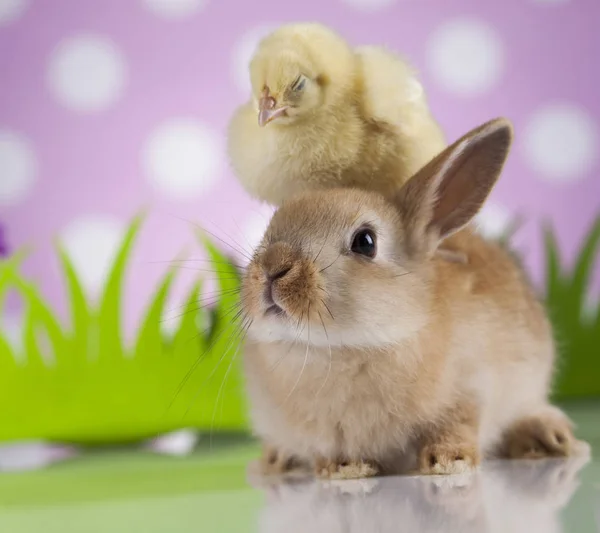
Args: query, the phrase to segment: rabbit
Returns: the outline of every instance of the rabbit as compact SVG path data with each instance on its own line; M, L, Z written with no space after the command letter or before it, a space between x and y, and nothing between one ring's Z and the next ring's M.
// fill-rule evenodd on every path
M531 458L574 455L590 447L574 438L573 425L565 413L548 402L555 358L552 328L541 303L505 247L483 239L469 226L499 178L513 139L512 124L500 117L481 125L453 143L413 176L396 194L385 197L376 192L347 188L306 192L289 199L276 211L242 278L241 303L247 326L243 365L253 430L265 446L259 469L262 474L282 474L300 467L323 479L344 479L407 473L450 474L475 470L484 457ZM435 253L440 244L465 256L466 262L446 261Z

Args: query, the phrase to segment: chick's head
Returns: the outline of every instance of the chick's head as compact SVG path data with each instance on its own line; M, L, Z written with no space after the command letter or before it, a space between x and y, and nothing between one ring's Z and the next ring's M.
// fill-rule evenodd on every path
M352 51L342 38L326 27L316 24L295 24L281 27L261 41L257 51L250 64L250 73L253 95L257 108L259 125L264 126L274 121L280 124L289 124L323 110L329 105L339 102L352 86L354 77L354 56Z

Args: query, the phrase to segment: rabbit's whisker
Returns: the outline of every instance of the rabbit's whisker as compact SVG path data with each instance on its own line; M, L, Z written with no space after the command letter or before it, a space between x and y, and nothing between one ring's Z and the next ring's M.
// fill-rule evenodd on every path
M187 259L176 259L168 260L152 261L148 261L148 264L169 264L175 266L179 263L205 263L209 264L229 266L239 270L246 270L247 266L239 265L233 262L218 261L209 259L191 258Z
M194 302L196 304L200 304L207 303L204 305L199 305L183 313L173 316L166 316L159 321L162 323L167 322L185 316L191 312L197 312L203 309L207 309L210 307L210 303L217 303L220 296L227 295L232 295L240 292L239 288L228 291L222 291L224 292L205 296L204 298L199 299ZM166 312L168 314L174 311L188 306L190 303L185 303ZM234 304L239 306L239 301Z
M308 341L306 345L306 351L303 364L301 370L297 379L292 389L285 399L283 403L284 405L291 396L292 396L296 389L302 377L308 361L309 356L310 344L310 301L308 305L307 316L307 321L306 321L308 333Z
M174 396L168 406L166 411L169 411L179 395L197 368L216 343L228 329L224 329L220 334L213 338L210 344L202 354L195 361L182 380L175 392ZM203 336L211 329L212 325L202 331L189 340L197 339L201 335ZM231 321L235 323L237 316L243 312L241 308ZM234 306L233 309L222 316L225 318L236 308Z
M221 395L224 389L234 362L239 354L240 348L246 336L247 332L253 321L253 320L246 317L240 329L241 333L239 340L238 346L230 361L224 377L222 381L218 392L212 417L211 424L209 447L212 450L213 433L216 414L219 404ZM224 397L221 406L225 403ZM221 410L221 418L222 416L222 408Z
M240 337L242 329L238 327L236 333L230 336L229 342L226 348L213 369L209 375L202 383L198 388L198 389L186 411L183 418L187 417L192 407L196 402L199 396L202 391L203 386L212 378L231 349L232 349L236 342ZM238 315L241 315L243 313L243 309L239 311ZM223 330L220 336L228 330ZM236 318L231 321L235 324ZM204 353L206 354L211 350L208 350Z
M223 271L211 269L199 268L192 266L176 264L172 264L171 267L183 270L195 270L193 271L219 275L219 279L239 279L230 271ZM229 276L224 278L223 275Z
M316 262L318 259L321 253L324 248L327 239L324 239L320 249L319 251L313 260L312 259L313 264L316 264Z
M321 273L323 272L332 266L339 258L342 254L341 253L341 251L336 258L335 260L325 267L318 272Z
M195 222L176 215L171 215L175 218L192 225L216 239L223 244L238 254L242 255L244 257L249 261L253 259L249 256L247 251L242 248L237 248L230 243L221 238L217 235L201 226Z
M323 300L325 299L321 299L321 302L328 312L332 319L333 320L335 321L335 318L329 307L325 301Z
M304 325L302 325L302 319L304 314L303 310L298 320L296 327L297 333L296 331L296 336L294 340L291 344L287 352L283 355L270 367L269 372L273 372L282 361L286 358L297 343L301 335L304 330Z

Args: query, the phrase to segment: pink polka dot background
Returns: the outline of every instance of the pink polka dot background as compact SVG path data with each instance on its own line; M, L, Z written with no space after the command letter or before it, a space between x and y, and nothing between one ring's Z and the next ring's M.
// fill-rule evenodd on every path
M267 222L269 209L250 200L232 176L225 154L226 125L234 107L248 98L247 62L259 37L281 22L317 20L336 28L354 44L384 44L404 54L419 70L433 110L451 140L494 116L505 115L515 123L516 143L504 174L480 220L483 231L497 235L514 216L525 216L525 224L514 239L537 283L543 280L542 222L553 221L565 259L570 260L600 209L600 100L598 96L600 38L597 30L600 3L594 0L530 0L495 2L476 0L343 0L285 3L265 0L244 3L227 0L0 0L0 222L11 250L30 244L35 250L23 268L64 315L66 304L53 245L60 236L91 295L98 289L126 224L142 209L149 211L130 266L126 297L126 321L130 330L170 261L187 249L189 257L202 257L193 235L197 223L239 248L249 249ZM202 263L190 263L182 270L171 308L175 307L192 279L201 274ZM17 312L16 302L7 312Z

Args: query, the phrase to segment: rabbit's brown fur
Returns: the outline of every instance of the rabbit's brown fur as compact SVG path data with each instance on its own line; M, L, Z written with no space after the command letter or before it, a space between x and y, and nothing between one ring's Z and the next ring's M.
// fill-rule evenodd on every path
M477 465L482 457L493 454L511 457L569 455L579 447L566 416L547 402L554 364L553 335L544 311L519 269L501 246L485 241L466 226L484 202L501 171L513 133L506 121L499 119L474 130L448 148L407 183L393 201L374 193L348 189L308 193L287 202L276 212L243 282L243 309L251 319L245 356L245 367L255 432L271 448L266 462L271 472L303 461L313 465L317 474L329 477L355 477L402 472L451 473ZM359 228L369 228L377 238L377 255L372 259L349 250ZM467 262L449 262L434 252L443 240L445 248L464 254Z

